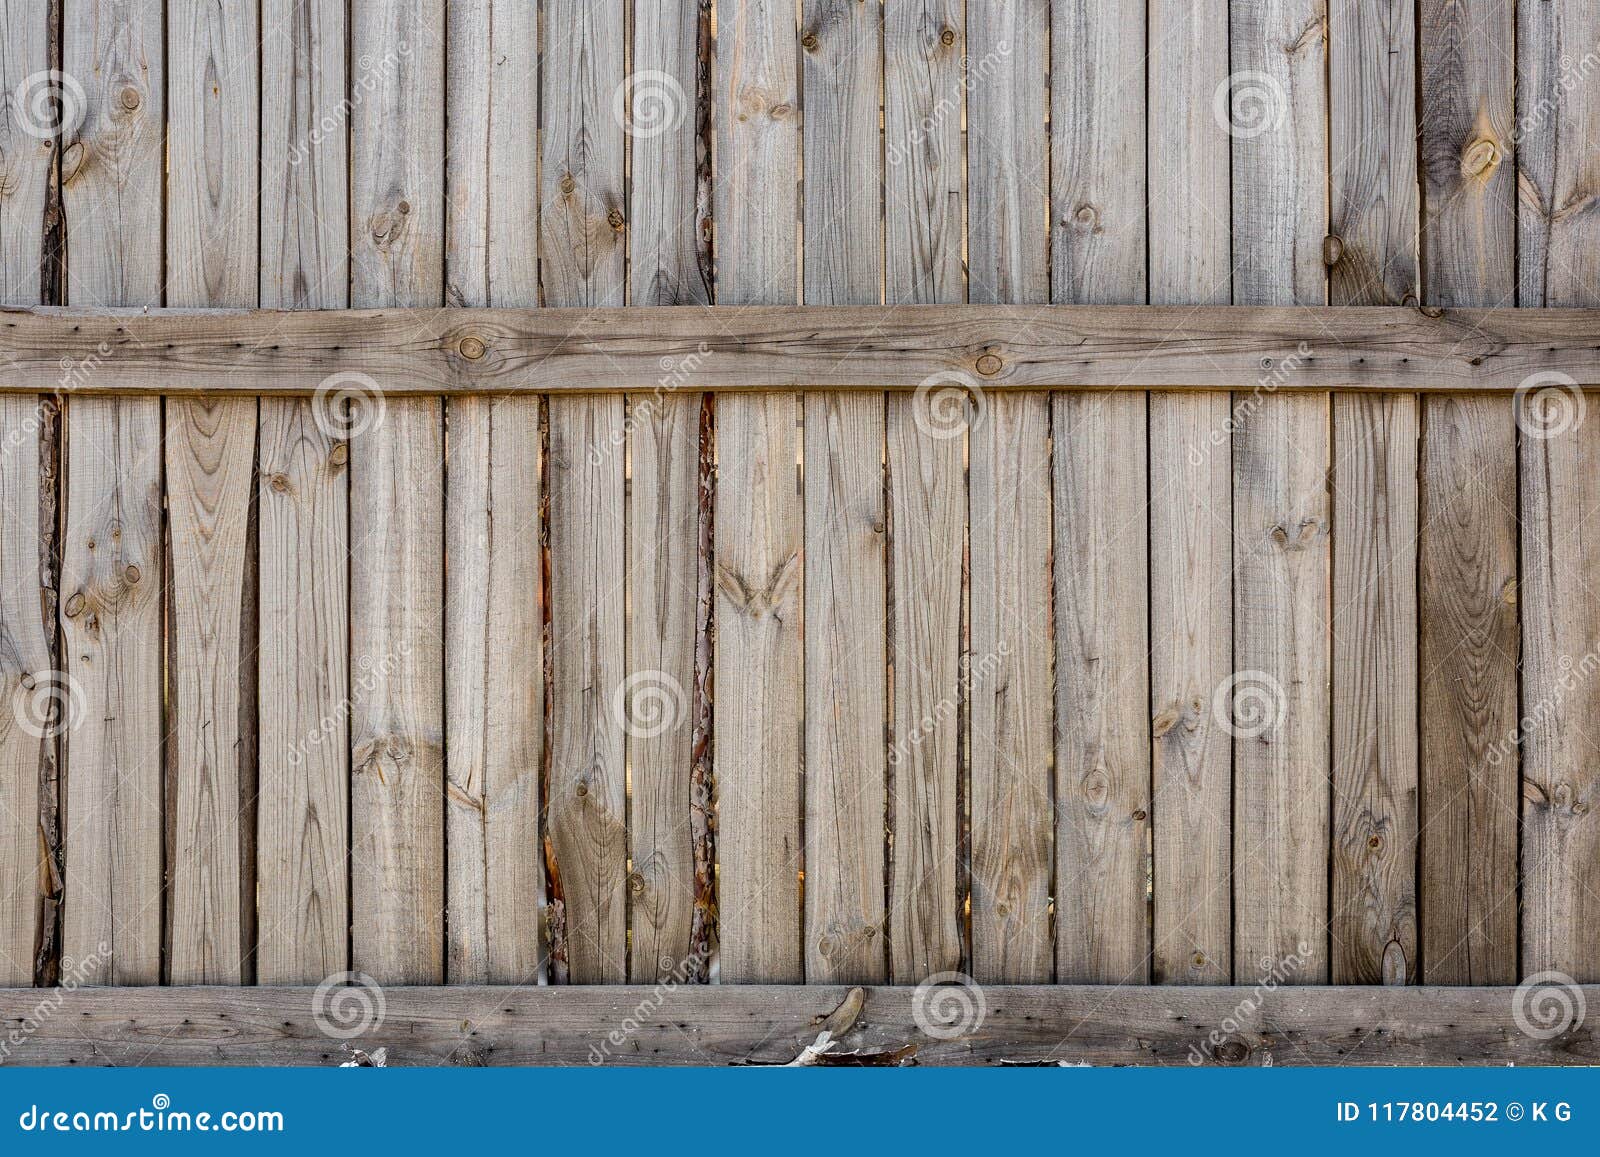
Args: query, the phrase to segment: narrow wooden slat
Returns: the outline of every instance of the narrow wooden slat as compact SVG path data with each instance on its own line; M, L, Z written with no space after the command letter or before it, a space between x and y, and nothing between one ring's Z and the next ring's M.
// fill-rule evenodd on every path
M961 718L964 701L958 668L966 640L962 600L966 520L963 460L969 427L978 410L963 400L964 381L928 382L916 395L890 397L886 425L889 485L892 694L891 869L889 908L891 977L905 984L959 968L965 956L961 798ZM951 0L901 0L884 8L885 237L885 294L888 302L949 303L965 300L962 264L963 175L961 137L964 30L961 6Z
M437 983L445 976L443 596L443 429L437 397L372 399L357 381L351 405L360 407L350 449L352 840L351 966L384 983ZM439 0L380 0L353 7L351 54L379 62L396 53L396 63L375 70L372 86L352 113L352 304L363 307L439 305L442 300L445 5ZM373 376L386 392L405 375Z
M1330 463L1329 398L1325 395L1277 396L1270 367L1264 367L1253 391L1233 394L1234 672L1231 690L1234 743L1234 978L1242 984L1272 974L1300 984L1326 983L1328 971L1330 517L1327 474ZM1273 0L1269 3L1233 3L1230 16L1234 291L1236 303L1323 304L1327 298L1323 243L1327 235L1328 136L1326 9L1321 0ZM1230 706L1224 693L1214 701L1224 711Z
M806 978L813 983L882 983L888 979L885 903L887 576L884 474L885 404L883 394L805 394L806 672ZM848 0L806 3L802 24L805 114L805 300L815 305L875 304L882 284L882 229L879 191L883 178L877 114L882 70L880 11Z
M445 602L446 679L448 976L453 983L535 983L543 976L546 956L544 860L539 825L544 708L539 398L457 398L447 401L448 437ZM531 7L480 2L449 6L446 301L460 306L537 305L537 189L538 63L537 14Z
M802 843L801 753L803 665L802 501L796 476L798 400L792 393L726 399L716 408L717 472L715 501L716 630L714 740L718 823L720 975L728 983L799 982L804 978L801 895ZM798 166L798 65L794 6L767 0L739 0L718 6L713 115L716 158L717 300L726 306L795 300L797 269L795 190L785 180Z
M565 920L568 979L575 983L623 982L627 973L627 874L625 728L634 725L621 691L625 657L623 461L616 448L625 442L623 399L612 397L550 399L550 610L553 743L548 797L551 845ZM623 82L623 0L556 0L545 5L540 259L544 301L557 306L622 306L625 297L623 225L625 137L612 109L615 94Z
M708 560L699 550L706 527L701 500L703 394L684 388L699 353L666 363L652 393L630 397L628 418L631 479L627 548L631 581L626 678L665 710L628 738L630 854L633 861L629 977L633 982L704 977L709 969L711 854L705 781L704 708L710 596ZM694 0L634 7L632 87L630 91L632 170L629 241L632 301L648 305L704 304L710 300L709 270L702 264L698 200L709 165L709 91L699 94L701 69L709 64L709 7Z
M261 399L257 499L260 609L258 667L259 724L257 981L264 984L316 983L348 968L349 894L349 736L346 703L349 689L348 454L342 412L304 399ZM341 308L349 303L348 134L319 129L345 97L347 33L345 5L335 0L267 0L263 8L262 72L261 303L275 308Z
M162 599L164 560L161 520L161 402L157 399L81 398L68 404L66 423L65 518L62 535L62 647L67 674L83 690L82 726L63 735L65 909L62 957L81 960L109 949L109 966L92 979L106 984L155 984L160 980L162 909ZM64 206L69 225L67 300L80 307L160 304L165 76L162 4L156 1L67 0L63 10L63 70L84 85L86 105L76 139L63 150ZM93 380L106 357L97 346L72 355L79 379Z
M118 373L86 376L71 386L79 394L248 394L311 396L332 372L357 371L379 379L389 397L474 393L588 393L657 388L663 359L696 356L684 382L696 389L736 392L791 392L796 389L913 390L930 377L966 373L989 393L1039 389L1157 389L1177 393L1228 390L1260 378L1262 359L1272 359L1277 392L1341 390L1386 393L1403 390L1434 394L1513 393L1532 373L1565 373L1587 387L1600 386L1600 366L1591 353L1600 310L1428 309L1390 307L1030 306L988 305L491 310L360 310L323 312L0 309L0 392L37 393L61 389L61 359L117 362ZM485 345L483 357L461 356L466 339Z
M1230 902L1232 811L1230 739L1212 707L1232 668L1230 411L1228 397L1152 394L1149 414L1151 695L1153 743L1153 978L1162 983L1216 983L1232 975ZM1214 113L1215 93L1228 77L1227 0L1155 0L1149 11L1149 156L1162 159L1149 170L1150 294L1153 303L1221 304L1230 301L1229 137Z
M1421 841L1419 890L1423 982L1506 983L1516 979L1518 776L1515 751L1505 758L1505 738L1518 727L1517 442L1510 398L1464 397L1424 401L1420 470L1419 622ZM1423 300L1439 306L1509 306L1515 294L1513 115L1513 6L1510 0L1425 0L1419 11L1421 79L1422 248L1427 257Z
M860 1019L833 1051L878 1054L913 1045L916 1065L1082 1064L1105 1065L1564 1065L1596 1063L1600 1045L1592 1020L1556 1035L1518 1031L1512 990L1505 988L1225 987L985 986L984 1015L969 1033L929 1032L925 994L912 987L864 988ZM817 1039L818 1024L852 995L844 986L683 986L663 1002L658 987L538 987L515 991L473 986L386 989L383 1025L350 1043L365 1050L385 1047L388 1065L716 1065L790 1062ZM71 997L72 1016L45 1017L27 1043L29 1065L329 1065L349 1056L312 1013L320 1006L310 988L82 990ZM38 1005L36 991L0 990L0 1018L21 1018ZM620 1010L629 1010L629 1027L623 1047L608 1046ZM1562 993L1596 1008L1600 986Z
M55 819L56 739L63 728L82 722L54 658L55 582L52 570L55 507L54 408L41 397L0 398L0 509L5 515L0 537L0 695L10 709L0 714L0 876L0 984L26 986L34 982L36 958L52 936L58 892ZM11 94L0 122L0 150L6 195L0 199L0 303L28 305L40 302L45 262L45 210L55 172L54 155L56 128L26 101L51 68L52 14L46 6L8 5L0 17L0 91Z
M1582 529L1600 501L1594 466L1600 431L1578 406L1580 399L1559 377L1531 380L1530 387L1549 386L1521 398L1521 560L1523 757L1521 970L1525 976L1556 969L1582 981L1600 975L1600 911L1592 881L1600 840L1592 812L1597 790L1594 719L1600 696L1592 676L1600 659L1600 623L1593 596L1600 551ZM1592 306L1600 302L1595 273L1596 225L1588 209L1592 195L1592 127L1600 107L1592 75L1600 20L1593 6L1560 0L1518 9L1518 127L1520 304L1526 307ZM1484 938L1471 936L1452 962L1466 957L1459 976L1470 984L1487 970L1473 967ZM1502 757L1491 775L1497 785L1510 777L1510 741L1503 737L1494 750Z
M1417 593L1416 583L1418 402L1414 395L1333 395L1334 460L1332 473L1335 533L1333 615L1333 793L1331 979L1338 984L1417 979ZM1330 89L1333 234L1330 297L1335 305L1394 304L1418 301L1415 5L1408 3L1372 4L1340 0L1330 6Z
M1048 983L1054 970L1049 906L1053 873L1052 696L1050 638L1051 459L1049 395L1042 392L987 398L987 412L970 432L970 653L967 676L970 775L972 974L981 983ZM1039 236L1049 217L1046 76L1050 5L989 0L967 5L968 162L970 299L979 302L1043 303L1049 299L1049 261Z
M1061 982L1142 983L1149 978L1150 922L1148 891L1151 791L1148 607L1147 395L1128 392L1056 395L1052 398L1056 679L1056 979ZM1143 304L1147 297L1145 4L1141 1L1057 0L1052 5L1052 301Z
M254 861L246 854L254 839L255 757L254 554L249 545L257 419L255 399L175 399L167 404L165 428L167 501L172 566L169 575L168 797L174 808L166 873L170 888L167 973L174 984L247 982L254 927ZM182 307L255 305L258 294L259 74L257 5L253 2L222 9L196 0L183 0L167 6L169 151L166 225L167 303Z

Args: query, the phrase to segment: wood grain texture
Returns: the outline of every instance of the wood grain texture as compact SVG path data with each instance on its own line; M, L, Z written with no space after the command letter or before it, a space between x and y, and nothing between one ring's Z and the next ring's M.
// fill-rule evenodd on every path
M176 812L170 822L167 974L174 984L248 982L255 911L254 858L256 777L255 630L256 576L251 527L257 417L255 399L173 399L166 407L166 483L171 568L168 575L169 623L168 796ZM180 0L167 6L169 146L166 227L167 302L176 307L253 306L258 298L259 103L258 6L254 1L224 9L200 0Z
M1046 983L1052 978L1054 950L1050 920L1054 857L1052 740L1050 400L1043 392L987 398L987 412L969 434L970 597L970 651L967 668L972 975L981 983ZM1046 71L1050 5L1040 0L1030 3L983 2L967 5L969 297L980 302L1043 303L1049 298L1049 260L1039 234L1049 215Z
M1233 670L1230 415L1228 399L1220 395L1191 398L1153 393L1149 412L1151 695L1153 747L1153 979L1163 983L1216 983L1231 975L1231 744L1213 709L1214 698ZM1216 91L1228 83L1228 3L1156 0L1149 10L1149 156L1162 158L1149 172L1150 300L1155 303L1217 304L1231 301L1229 206L1229 135L1214 111Z
M891 870L889 908L891 977L905 984L960 967L965 951L961 730L965 701L958 671L966 640L963 600L966 499L962 466L968 429L977 410L964 400L965 383L959 379L934 383L913 397L890 397L887 416L892 624ZM948 0L903 0L884 11L885 237L885 296L889 302L950 303L966 299L962 265L963 172L960 128L965 100L962 63L965 47L962 8Z
M351 966L385 983L437 983L445 977L443 591L444 442L440 402L434 397L372 399L357 381L353 394L350 497L351 575L352 909ZM354 7L351 50L375 61L373 88L354 109L352 124L352 304L359 306L438 306L443 299L444 178L444 5L437 0L384 0ZM404 366L392 375L372 375L385 392L406 376Z
M1056 979L1060 982L1147 983L1150 969L1151 755L1148 620L1148 396L1125 391L1052 397L1056 728L1055 777ZM1113 4L1055 0L1051 9L1052 301L1143 305L1147 297L1145 4L1128 0Z
M709 526L701 503L703 395L683 387L699 357L668 363L651 393L627 399L631 480L627 549L631 576L628 678L661 671L671 713L627 740L631 783L629 827L633 866L629 976L633 982L704 976L709 967L711 849L705 796L706 708L710 637ZM704 304L711 295L702 241L700 197L709 191L709 96L700 80L709 61L709 3L688 1L634 8L632 115L634 119L629 241L631 300L644 305Z
M1600 554L1581 528L1596 503L1594 457L1599 435L1579 407L1581 399L1561 378L1533 378L1520 402L1521 456L1522 755L1521 968L1524 976L1555 969L1584 981L1600 972L1600 911L1590 881L1600 846L1600 833L1590 815L1600 783L1594 769L1592 730L1598 696L1592 677L1600 655L1600 619L1593 604L1592 584ZM1591 74L1600 24L1593 6L1562 2L1518 8L1519 301L1522 306L1592 306L1600 299L1595 280L1596 226L1590 215L1596 168L1590 144L1600 106Z
M814 391L805 395L806 718L805 722L806 976L811 983L883 983L888 977L885 900L887 668L887 537L884 476L885 402L883 394L840 395ZM882 285L881 156L877 117L882 71L880 11L849 0L807 3L801 27L805 94L805 300L818 305L877 304Z
M924 1033L925 1011L913 987L867 987L857 1027L840 1041L838 1052L879 1052L914 1044L915 1065L1075 1064L1114 1065L1592 1065L1600 1054L1600 1039L1590 1021L1549 1039L1517 1031L1510 988L1153 988L1089 986L985 986L986 1015L975 1031L952 1038ZM384 1046L389 1065L709 1065L786 1063L815 1041L818 1024L851 995L843 986L802 986L685 986L661 1003L648 987L387 988L384 1025L351 1042L367 1052ZM72 1015L45 1019L28 1043L30 1065L331 1065L349 1056L318 1025L311 988L262 988L239 990L191 988L81 990L71 996ZM600 1051L620 1009L638 1009L636 1025L624 1047ZM0 991L0 1017L19 1018L38 1003L34 991ZM1600 1001L1600 986L1579 990L1590 1008Z
M541 406L537 397L478 398L448 400L445 614L446 679L448 976L453 983L536 983L544 976L547 952L544 859L539 823L544 728L543 609L541 603ZM446 302L456 306L538 305L537 207L538 43L536 12L529 7L481 2L449 5Z
M1055 593L1056 669L1056 980L1061 983L1145 983L1150 968L1149 843L1151 836L1151 741L1149 704L1148 589L1147 400L1143 393L1108 395L1057 395L1053 398Z
M67 405L61 593L62 649L68 676L83 688L83 726L63 736L65 869L63 957L80 961L109 949L110 964L95 980L117 984L156 984L161 978L162 910L163 549L161 479L162 406L160 400L80 398ZM69 221L67 301L80 307L159 305L162 291L161 261L165 56L162 3L74 0L63 7L63 69L84 84L87 105L76 138L62 150L64 208ZM112 351L97 344L71 355L75 381L95 380Z
M55 662L56 589L53 568L55 522L55 407L44 398L19 396L0 400L0 510L6 513L0 536L0 697L10 708L0 718L0 862L0 984L26 986L34 982L36 956L49 953L59 903L56 816L57 738L60 728L73 724L70 702L52 706L64 682ZM0 302L39 304L44 284L46 207L55 177L55 132L18 98L52 67L52 14L46 6L8 5L0 17L0 91L10 94L0 124Z
M717 475L714 501L716 628L714 740L719 861L720 976L727 983L798 982L805 976L799 872L803 869L801 769L803 658L802 498L797 473L799 400L789 392L764 397L727 399L716 407ZM718 6L712 117L716 130L717 301L726 305L795 301L798 282L795 191L781 175L796 173L799 156L797 43L794 6L767 0L745 0Z
M622 398L614 397L550 399L551 714L554 730L548 797L550 839L565 923L568 977L574 983L623 982L627 974L627 874L625 729L640 729L622 703L625 654L624 469L617 448L626 443ZM625 137L611 107L614 94L623 83L624 4L560 0L545 7L540 266L544 301L553 306L619 306L625 301L623 225Z
M1416 586L1418 399L1408 394L1362 397L1333 395L1334 450L1333 743L1331 978L1334 983L1416 982L1417 976L1417 590ZM1396 304L1418 300L1419 278L1415 78L1415 5L1336 0L1330 6L1330 91L1333 236L1330 299L1336 305Z
M1234 679L1232 686L1234 749L1234 976L1240 983L1283 972L1293 984L1325 983L1328 975L1329 715L1330 518L1327 471L1331 463L1329 400L1325 395L1277 396L1271 366L1263 366L1254 391L1233 393ZM1322 244L1328 232L1327 15L1324 0L1232 3L1229 29L1231 65L1233 297L1239 303L1324 304L1327 290Z
M1517 442L1510 398L1424 399L1420 472L1419 612L1421 701L1420 828L1422 833L1419 888L1423 982L1509 983L1517 972L1517 869L1518 773L1514 757L1492 765L1487 757L1518 725ZM1423 189L1422 242L1427 261L1423 300L1436 306L1511 305L1516 295L1513 131L1513 5L1505 0L1426 0L1419 9L1420 85L1419 124Z
M348 445L342 436L344 414L304 399L263 398L260 404L257 491L259 577L257 879L257 981L266 984L316 983L349 967L349 733L348 729L349 551ZM339 308L348 304L349 257L348 134L320 130L345 97L347 33L345 5L335 0L266 0L262 8L261 85L260 295L263 306L285 309Z

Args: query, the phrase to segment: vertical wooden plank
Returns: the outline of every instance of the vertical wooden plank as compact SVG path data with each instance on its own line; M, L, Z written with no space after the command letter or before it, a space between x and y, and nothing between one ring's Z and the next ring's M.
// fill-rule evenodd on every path
M890 482L893 702L891 805L893 818L890 911L891 977L908 984L960 967L964 956L960 792L962 601L966 516L963 458L968 430L981 411L965 398L965 381L932 382L912 396L891 395L886 423ZM952 0L899 0L885 4L885 247L887 300L904 303L962 302L965 298L962 270L963 159L961 137L964 35L961 6Z
M95 979L112 984L156 984L160 978L162 909L162 650L161 401L78 397L68 407L61 592L62 646L67 674L82 689L82 725L63 735L63 769L67 787L62 829L72 833L65 857L63 957L80 960L109 948L109 966ZM165 73L160 1L66 0L63 12L63 70L82 84L85 96L81 127L62 153L64 208L69 221L67 302L79 306L160 304ZM80 376L101 371L98 365L81 365Z
M0 985L24 987L34 983L36 958L53 928L56 897L54 809L57 735L78 722L72 687L57 669L54 654L55 583L52 568L55 505L54 408L44 398L10 395L0 401L0 602L0 692L8 709L0 712L0 880ZM46 205L55 171L54 146L64 119L82 111L81 101L64 104L60 119L42 115L50 84L52 32L48 5L9 5L0 16L0 91L9 95L0 124L0 304L40 305L43 279Z
M887 980L884 868L886 785L886 537L883 472L885 396L815 391L804 397L808 449L805 474L806 580L806 812L806 977L813 983L881 983ZM811 304L872 304L879 300L882 270L878 109L882 62L880 11L850 0L806 3L802 31L805 97L805 300Z
M545 882L539 820L544 708L539 398L462 397L446 402L448 436L445 600L448 922L447 976L452 983L537 983L545 970ZM446 301L458 306L538 305L537 218L538 46L537 12L530 6L478 0L449 6Z
M1232 803L1230 738L1214 710L1214 699L1232 670L1230 399L1221 393L1187 396L1153 393L1149 411L1151 696L1153 744L1153 978L1160 983L1226 983L1231 975L1231 889ZM1153 303L1225 304L1231 300L1228 123L1215 115L1216 92L1228 81L1227 0L1154 0L1149 11L1149 157L1161 159L1149 172L1150 296Z
M986 417L970 432L970 655L968 669L970 784L972 972L979 983L1049 983L1054 968L1049 909L1053 871L1052 693L1050 641L1051 487L1049 394L1042 392L991 397ZM967 7L970 301L1044 303L1049 297L1048 251L1040 242L1049 220L1049 142L1045 123L1050 9L1048 1L973 0Z
M1334 456L1333 737L1333 823L1331 980L1337 984L1415 981L1417 974L1417 658L1416 585L1418 404L1415 395L1333 395ZM1330 109L1333 207L1330 298L1334 304L1399 304L1418 301L1415 5L1334 0L1330 7Z
M798 402L795 394L728 396L717 406L717 476L715 501L716 632L714 729L720 875L720 971L723 982L800 982L803 978L801 784L803 649L802 501L796 479ZM786 182L799 162L797 33L794 7L771 0L739 0L718 5L714 94L718 303L793 302L797 285L796 189Z
M627 867L625 731L641 729L621 691L625 657L623 484L624 404L619 395L550 399L551 684L553 732L549 794L550 836L565 917L568 977L574 983L624 982L627 975ZM612 106L624 80L624 4L620 1L553 0L544 6L544 117L540 249L544 302L553 306L616 306L624 303L624 134Z
M708 973L710 853L701 740L704 668L701 648L708 643L710 590L699 549L703 525L700 490L702 394L681 390L693 367L688 360L667 368L654 394L630 397L628 415L631 480L627 549L632 579L626 679L647 707L652 700L665 708L627 738L632 792L628 824L633 865L629 978L635 984ZM697 100L702 67L709 67L709 5L696 0L634 6L633 69L628 102L632 168L629 242L633 304L706 304L710 298L707 270L701 265L699 195L708 107Z
M1503 742L1518 727L1517 452L1512 400L1502 397L1429 398L1424 402L1421 465L1419 576L1421 723L1420 895L1423 980L1428 983L1512 983L1517 967L1517 764ZM1420 10L1422 214L1425 302L1444 307L1508 305L1514 300L1513 25L1512 0L1424 0Z
M1600 976L1600 910L1591 883L1600 843L1593 812L1597 794L1593 726L1600 695L1594 676L1600 657L1600 619L1591 590L1600 552L1582 528L1600 500L1600 479L1594 469L1600 432L1568 380L1534 379L1521 402L1523 682L1522 974L1559 971L1582 983ZM1558 0L1549 4L1520 6L1517 36L1519 66L1518 121L1520 305L1547 307L1594 307L1600 300L1596 277L1597 225L1588 209L1596 176L1592 143L1600 102L1594 74L1600 35L1600 16L1591 5ZM1501 756L1492 773L1499 784L1515 749L1502 737L1492 752ZM1483 938L1469 936L1464 949L1448 962L1468 957L1462 979L1479 975L1470 966Z
M1330 443L1328 395L1276 395L1269 367L1252 392L1233 394L1234 656L1231 724L1234 736L1234 982L1246 985L1269 973L1296 983L1327 982L1329 785ZM1243 304L1325 304L1328 173L1327 13L1324 0L1274 0L1270 3L1232 3L1230 25L1231 73L1227 114L1232 142L1234 301Z
M1056 678L1056 981L1063 983L1145 983L1149 978L1150 912L1147 889L1151 811L1151 763L1148 637L1147 394L1063 392L1052 397ZM1145 3L1141 0L1053 0L1051 22L1053 302L1143 304L1147 298Z
M352 439L350 484L352 717L352 942L351 965L382 983L440 983L444 978L443 526L443 433L438 399L359 399L374 407ZM439 305L442 301L445 6L438 0L377 0L353 7L352 56L374 61L369 90L352 112L352 305L359 307Z
M259 637L258 923L256 973L261 984L314 984L348 968L349 733L348 728L348 450L341 410L304 399L260 399L258 501ZM348 135L319 128L340 107L346 88L346 12L339 0L268 0L263 10L262 64L261 305L275 309L342 308L348 304Z
M257 416L256 399L171 399L166 408L167 504L171 550L169 655L168 792L175 808L167 876L170 892L168 976L175 984L244 983L254 939L254 865L241 841L253 842L255 782L254 623L254 554L249 549ZM258 292L259 13L255 2L224 8L193 0L168 4L168 110L170 123L167 210L167 301L173 307L254 306Z

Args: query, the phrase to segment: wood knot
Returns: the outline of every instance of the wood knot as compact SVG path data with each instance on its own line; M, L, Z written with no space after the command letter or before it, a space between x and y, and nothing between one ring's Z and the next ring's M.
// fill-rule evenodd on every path
M66 615L70 618L75 618L82 612L86 604L85 596L80 592L75 592L67 601L64 609Z
M142 103L142 95L138 88L132 85L127 85L120 90L119 101L122 108L129 112L137 111Z
M622 231L625 224L625 219L620 210L614 208L609 211L607 218L607 222L614 231Z
M1136 822L1143 822L1147 817L1147 813L1143 808L1134 810L1131 814L1131 819Z
M1101 233L1100 213L1097 207L1087 202L1078 206L1072 215L1072 223L1081 231L1096 235Z
M957 34L954 29L947 27L941 31L940 38L941 44L946 47L951 47L957 42Z
M814 32L807 32L802 39L802 47L808 51L814 52L820 47L820 40Z
M1502 159L1502 150L1498 141L1480 136L1469 143L1463 152L1461 162L1461 170L1464 177L1475 177L1483 175L1498 166Z
M1224 1064L1235 1065L1242 1064L1250 1056L1250 1047L1243 1041L1235 1038L1223 1041L1216 1048L1215 1054L1218 1060Z
M1004 360L999 356L992 353L987 353L982 355L977 359L975 367L980 374L986 377L992 377L1000 373L1004 367Z
M1343 260L1345 248L1343 239L1337 235L1330 234L1324 238L1322 250L1322 259L1325 266L1329 268L1335 267Z
M269 485L273 492L281 494L285 493L289 490L290 486L288 477L282 473L274 473L269 480Z
M562 178L559 185L559 190L563 196L571 196L576 188L576 181L571 173L565 173Z
M460 355L465 359L471 361L481 360L487 354L487 346L483 339L476 335L468 334L461 339L458 347Z
M348 460L348 444L344 442L339 442L334 445L329 454L328 461L330 466L336 468L344 466Z

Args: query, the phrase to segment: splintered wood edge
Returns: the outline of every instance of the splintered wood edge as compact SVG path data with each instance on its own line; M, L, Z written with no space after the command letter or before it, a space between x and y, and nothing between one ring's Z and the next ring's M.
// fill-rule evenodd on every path
M1600 310L1448 310L1382 307L957 306L855 307L664 307L608 309L217 310L90 310L47 307L0 309L0 391L31 393L317 395L357 398L364 395L815 389L999 389L1326 390L1501 393L1600 386Z
M1555 1002L1543 988L1387 987L1219 987L1009 986L870 987L857 991L845 986L379 987L362 976L363 987L222 988L218 987L0 989L0 1062L29 1065L329 1065L384 1047L389 1065L685 1064L690 1065L804 1064L1237 1065L1595 1064L1600 1044L1578 1009L1600 1006L1600 986L1562 986ZM1573 1010L1556 1024L1545 1013Z

